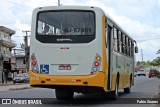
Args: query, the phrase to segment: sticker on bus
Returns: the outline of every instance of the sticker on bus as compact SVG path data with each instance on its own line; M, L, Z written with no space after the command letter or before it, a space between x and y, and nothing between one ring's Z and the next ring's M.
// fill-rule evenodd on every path
M40 73L43 74L49 74L49 65L45 64L41 64L40 67Z

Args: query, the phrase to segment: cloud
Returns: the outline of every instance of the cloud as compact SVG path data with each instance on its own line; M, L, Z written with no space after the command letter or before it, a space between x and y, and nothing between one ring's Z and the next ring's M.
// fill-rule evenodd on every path
M83 0L79 1L75 0L61 0L62 7L64 5L79 5L96 6L101 8L107 12L121 27L131 35L131 37L137 40L140 54L139 52L137 55L137 60L141 60L141 49L143 50L144 54L144 60L150 60L155 58L159 55L155 54L158 49L160 49L159 40L160 39L155 39L153 38L158 38L160 35L160 23L159 19L160 17L158 9L160 8L160 0L104 0ZM1 18L0 16L1 24L12 29L17 31L16 32L15 36L12 37L17 43L18 44L23 42L23 37L19 37L17 38L16 36L20 36L24 35L21 30L30 30L32 12L34 8L44 6L57 6L57 0L27 0L29 1L23 0L6 0L8 1L3 0L0 5L1 9L0 12Z

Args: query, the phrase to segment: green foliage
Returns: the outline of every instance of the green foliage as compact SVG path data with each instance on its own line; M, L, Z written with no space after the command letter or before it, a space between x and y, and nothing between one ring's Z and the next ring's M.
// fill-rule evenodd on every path
M156 66L160 65L160 58L158 57L152 61L151 64L151 65Z
M159 49L156 54L160 54L160 49Z
M160 57L156 57L158 58L151 60L153 61L138 61L136 65L139 66L159 66L160 64Z

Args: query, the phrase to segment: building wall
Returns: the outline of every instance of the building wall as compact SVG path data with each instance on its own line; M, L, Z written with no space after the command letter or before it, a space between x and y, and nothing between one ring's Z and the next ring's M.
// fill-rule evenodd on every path
M15 43L12 42L11 37L14 33L15 35L15 31L12 30L3 26L0 26L0 84L2 81L2 73L4 70L4 66L6 70L7 68L7 72L10 73L11 71L10 67L11 69L10 57L11 59L11 49L15 47Z
M8 34L4 32L0 31L0 40L4 40L10 42L11 42L11 38L10 34Z
M19 59L17 56L16 61L16 67L19 71L21 69L25 69L26 66L24 62L24 57L20 57Z

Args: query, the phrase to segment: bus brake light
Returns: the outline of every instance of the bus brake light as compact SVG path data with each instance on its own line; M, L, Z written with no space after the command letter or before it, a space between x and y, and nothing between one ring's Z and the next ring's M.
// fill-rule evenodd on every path
M34 62L33 60L32 65L35 66L36 64L35 60Z
M99 66L99 62L95 62L95 64L94 62L95 66Z

